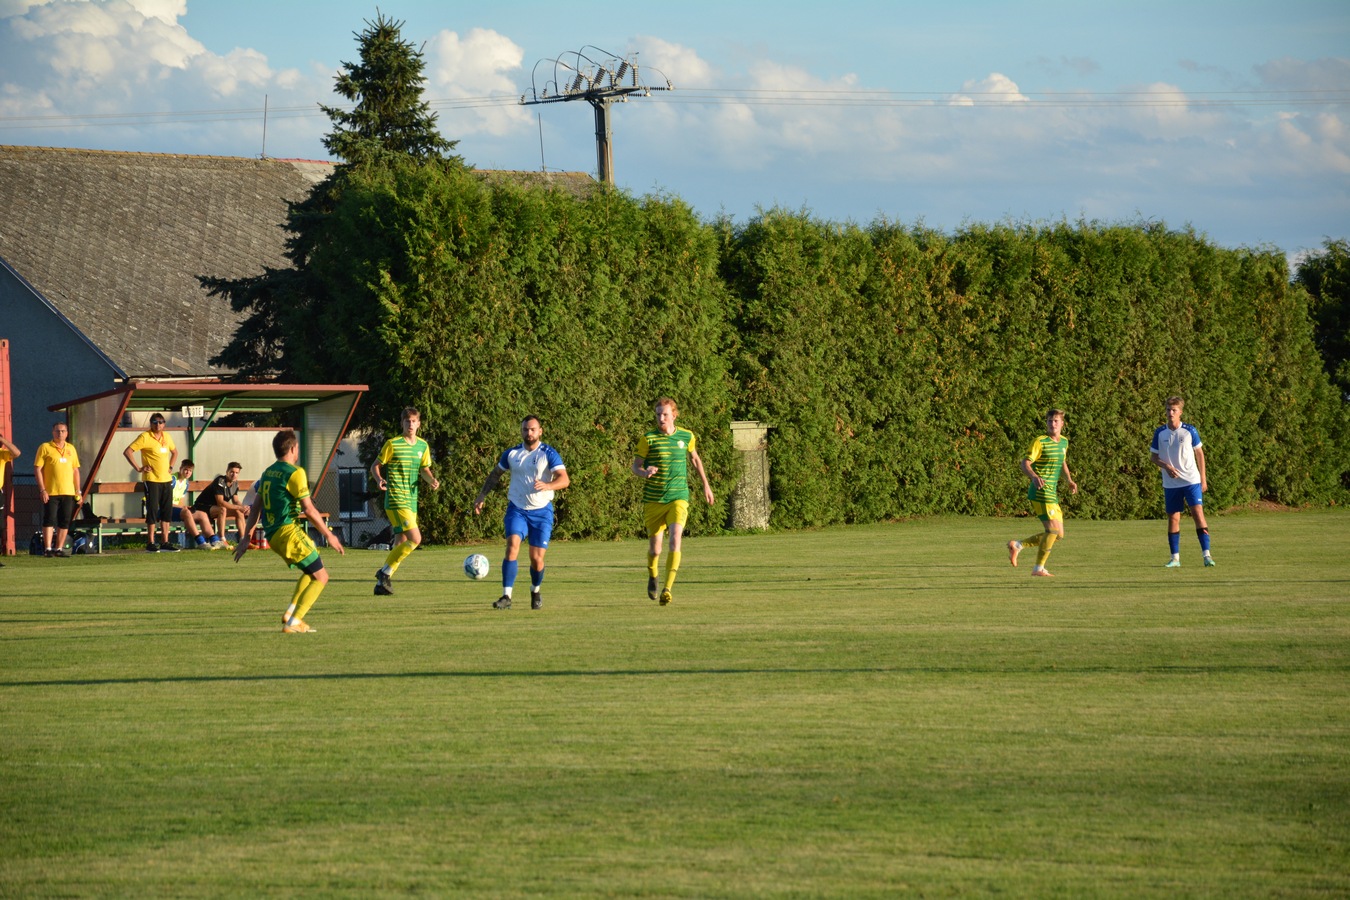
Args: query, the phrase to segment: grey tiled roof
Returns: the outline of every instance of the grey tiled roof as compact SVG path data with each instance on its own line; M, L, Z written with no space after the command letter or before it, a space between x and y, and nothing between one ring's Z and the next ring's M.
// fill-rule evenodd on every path
M332 170L330 163L0 146L0 255L129 376L220 374L208 361L233 335L238 319L224 299L208 297L197 281L198 274L235 278L261 273L263 265L285 266L283 230L288 200L299 200Z
M209 297L196 278L203 275L235 279L260 274L264 266L281 267L290 264L283 254L288 201L298 201L333 171L331 162L198 156L31 147L0 146L0 256L130 377L227 374L208 363L232 337L240 319L224 299ZM478 172L488 182L504 180L586 196L598 186L586 173Z

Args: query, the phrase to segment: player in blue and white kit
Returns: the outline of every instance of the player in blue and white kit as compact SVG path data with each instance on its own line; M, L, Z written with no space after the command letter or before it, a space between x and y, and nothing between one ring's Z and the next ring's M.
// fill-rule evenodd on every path
M1166 424L1155 430L1150 449L1150 458L1162 471L1165 505L1168 516L1168 536L1171 556L1166 568L1180 568L1180 521L1182 512L1188 505L1196 527L1205 567L1215 566L1210 551L1210 539L1203 509L1203 493L1207 488L1206 468L1202 442L1196 428L1181 421L1184 400L1175 396L1166 400Z
M554 492L566 488L571 482L558 450L542 442L542 426L537 416L526 416L521 425L522 443L503 452L485 482L474 504L475 514L481 514L488 494L496 486L503 475L509 473L508 504L504 519L506 545L502 571L503 595L492 605L498 609L509 609L518 566L517 559L522 539L528 539L530 545L531 609L542 608L541 588L544 575L544 560L554 521L552 501Z

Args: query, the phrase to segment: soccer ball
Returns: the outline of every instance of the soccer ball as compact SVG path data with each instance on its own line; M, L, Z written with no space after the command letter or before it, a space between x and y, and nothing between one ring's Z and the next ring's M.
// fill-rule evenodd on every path
M490 569L489 561L485 555L474 553L465 558L463 565L464 572L468 578L475 580L482 580L488 576Z

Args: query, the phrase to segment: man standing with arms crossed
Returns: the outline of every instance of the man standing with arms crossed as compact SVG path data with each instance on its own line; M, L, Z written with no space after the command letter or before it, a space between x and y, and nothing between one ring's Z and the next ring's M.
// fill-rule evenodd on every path
M385 512L395 536L394 544L387 555L384 566L376 572L375 595L392 595L392 577L402 563L420 544L421 536L417 518L419 478L426 480L433 490L439 490L439 481L431 471L432 459L427 441L416 437L420 426L420 411L408 406L401 414L402 434L386 441L370 470L379 488L385 491Z
M554 521L552 501L554 493L570 485L570 478L559 454L552 446L542 443L542 426L537 416L529 415L521 423L522 442L502 453L475 500L474 513L481 514L488 494L498 483L503 474L509 473L508 502L504 520L506 543L502 572L503 595L492 604L495 609L510 609L512 600L513 586L518 570L518 554L522 540L527 537L530 545L531 608L537 610L542 607L541 587L544 576L544 561Z
M694 433L675 426L678 410L674 399L662 396L655 405L656 428L645 433L639 441L630 469L638 477L644 479L643 498L644 519L649 537L647 561L649 599L658 600L663 607L673 601L672 590L682 558L682 533L687 522L689 505L688 466L691 462L702 483L704 499L710 506L714 504L714 496L698 453ZM670 531L670 547L664 584L658 596L658 566L666 529Z
M1216 565L1210 554L1210 539L1203 507L1203 493L1207 488L1205 458L1197 428L1181 421L1184 402L1178 395L1167 399L1165 413L1166 423L1155 430L1150 449L1150 460L1162 470L1165 506L1168 517L1168 537L1171 556L1165 567L1180 568L1180 522L1182 511L1188 506L1195 524L1205 567Z

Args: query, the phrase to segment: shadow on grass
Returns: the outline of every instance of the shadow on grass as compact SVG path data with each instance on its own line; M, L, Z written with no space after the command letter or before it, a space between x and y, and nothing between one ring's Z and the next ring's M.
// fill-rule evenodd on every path
M34 681L0 681L0 688L80 687L146 684L187 684L330 681L356 681L398 679L612 678L786 675L905 675L909 676L1072 675L1097 674L1206 676L1228 674L1303 674L1309 672L1350 672L1350 665L1331 665L1324 667L1302 667L1268 664L1197 665L1114 666L948 666L813 668L712 667L704 668L573 669L557 670L445 671L232 675L208 675L38 680Z

